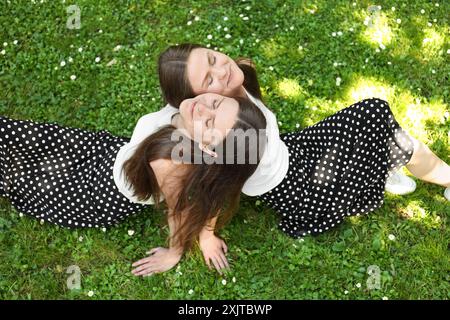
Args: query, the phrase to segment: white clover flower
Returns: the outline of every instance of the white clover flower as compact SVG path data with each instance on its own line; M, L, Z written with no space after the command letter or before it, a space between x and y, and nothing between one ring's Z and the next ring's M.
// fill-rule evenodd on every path
M246 21L250 19L246 16L247 17L243 17L243 20Z
M97 32L102 33L103 33L103 30L101 29Z
M437 72L435 71L437 70L433 69L430 71L434 74Z
M436 24L437 20L436 17L435 19L434 17L433 22L435 22Z
M387 64L390 65L392 64L391 61L388 61Z
M396 19L396 23L399 24L401 23L401 19Z
M384 44L380 43L379 46L382 50L385 50L386 48Z
M15 45L19 44L18 43L18 40L14 40L13 43Z
M394 11L395 11L395 7L392 7L391 10Z
M228 27L223 27L225 28L222 30L227 31L229 30Z
M430 28L432 25L432 23L428 22L427 24Z
M104 227L102 229L103 232L106 232L107 229Z
M76 80L76 75L71 75L70 78L72 81Z
M66 63L63 59L63 61L61 61L60 66L63 67L67 64Z
M210 33L207 37L208 40L209 38L209 40L213 38L213 37Z
M238 16L242 18L244 15L245 14L241 14Z
M83 50L83 48L81 46L79 49L78 47L78 52L80 52L80 54Z
M345 290L344 293L346 295L350 292L347 290Z
M123 47L120 45L116 45L118 46L114 47L113 51L118 51Z
M199 21L200 19L199 15L198 17L197 15L194 19L195 21Z
M439 7L439 3L435 3L435 6L438 7Z
M236 283L236 278L234 276L232 279L233 284L234 283Z
M3 49L0 53L3 55L7 54L5 53L7 52Z
M5 47L9 44L6 42L4 42L3 45Z
M448 49L447 52L447 54L450 54L450 49Z
M335 61L333 64L334 67L337 67L338 65L337 61L336 63Z
M220 25L218 25L217 28L219 30L223 27Z
M420 13L423 14L425 13L425 10L423 9L421 9Z
M24 215L24 214L20 212L19 215L19 217L23 217Z
M361 283L357 283L356 286L358 288L362 287L361 286Z
M336 36L336 32L332 32L332 36L335 37Z
M188 21L187 24L188 26L192 24L192 21Z
M303 50L303 46L299 45L298 50Z
M83 240L83 236L79 236L78 240L80 241L78 242L82 242Z
M189 13L192 14L194 11L192 8Z
M223 285L226 285L227 283L226 279L223 279L222 282Z
M269 70L272 71L274 70L273 66L269 66Z
M342 79L339 77L337 77L336 80L336 86L340 86L341 82Z
M248 6L244 9L246 10L250 10L251 8L252 7Z
M101 58L100 57L96 57L95 60L96 63L100 62Z
M205 46L208 48L211 46L209 43Z
M69 63L72 63L73 62L73 58L71 57L68 58Z
M343 33L340 31L337 32L338 36L342 36Z
M382 296L382 300L388 300L388 297L384 296L383 298Z
M42 219L40 221L41 226L42 225L46 222Z
M291 25L290 30L294 30L294 26L292 26Z
M375 51L375 52L379 53L381 51L377 48Z
M391 234L389 234L388 237L389 240L394 241L396 239L395 235Z
M352 32L355 30L351 27L350 29L349 27L349 31Z
M243 44L244 42L243 38L242 40L241 38L239 41L240 44Z
M229 20L227 19L229 18L225 16L223 19L225 21Z
M194 290L190 289L188 292L189 295L192 295L194 292Z
M230 34L226 34L225 37L226 39L230 39L231 37L231 35Z
M88 292L88 296L91 297L94 295L94 290L93 292L92 290Z
M131 236L136 232L133 230L128 230L128 235Z

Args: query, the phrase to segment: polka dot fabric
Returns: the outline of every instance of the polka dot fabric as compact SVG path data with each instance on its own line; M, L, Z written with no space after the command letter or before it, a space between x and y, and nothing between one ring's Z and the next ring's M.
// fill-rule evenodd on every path
M115 224L132 214L136 213L146 206L133 203L121 194L115 185L113 178L113 166L116 154L122 145L128 142L127 138L115 137L106 131L92 132L45 123L41 124L30 121L21 121L0 117L0 196L7 197L18 211L42 220L68 228L91 227L107 227Z
M290 236L296 238L308 235L316 235L336 227L348 216L367 214L382 206L386 180L391 173L408 163L414 150L412 140L395 119L388 102L378 98L371 98L362 100L343 109L312 126L300 131L279 135L288 147L290 159L289 170L283 181L276 188L258 197L265 203L277 211L281 217L279 228Z

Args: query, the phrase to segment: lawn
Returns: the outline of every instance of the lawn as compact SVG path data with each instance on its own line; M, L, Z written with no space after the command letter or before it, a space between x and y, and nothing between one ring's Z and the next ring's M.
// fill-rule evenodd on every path
M298 1L238 0L206 1L109 1L105 0L41 1L1 1L0 11L0 115L95 130L105 129L116 135L130 136L138 117L163 107L156 69L157 56L169 45L185 42L202 43L234 57L245 56L255 60L265 101L277 115L281 132L300 130L363 98L377 96L388 101L400 125L416 138L424 142L441 158L450 164L449 76L450 72L449 15L450 3L446 1ZM239 211L227 227L219 233L227 241L232 269L225 277L207 269L198 248L185 255L177 267L166 273L144 278L131 275L131 263L143 257L148 249L164 245L168 230L161 210L149 209L129 218L123 224L105 231L91 229L67 230L20 214L4 199L0 199L0 299L450 299L449 225L450 207L443 195L444 188L417 180L417 191L404 197L387 194L383 206L367 216L350 218L337 228L315 238L291 239L278 230L276 213L249 197L243 197ZM67 284L69 266L78 266L81 272L81 289L69 290ZM77 5L80 10L80 29L67 28L67 21L73 13L67 11L68 5Z

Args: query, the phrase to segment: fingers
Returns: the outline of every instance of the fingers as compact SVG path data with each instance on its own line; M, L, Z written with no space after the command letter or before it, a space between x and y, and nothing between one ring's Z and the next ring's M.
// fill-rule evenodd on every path
M226 253L228 252L228 248L225 242L223 240L222 243L222 248L225 254Z
M154 253L161 248L158 247L156 248L154 248L149 251L148 251L145 253L150 255Z

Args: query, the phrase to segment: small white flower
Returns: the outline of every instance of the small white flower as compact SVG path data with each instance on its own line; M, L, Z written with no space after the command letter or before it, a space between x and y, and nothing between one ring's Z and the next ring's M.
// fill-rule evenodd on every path
M375 51L375 52L379 53L381 51L377 48Z
M383 295L382 300L388 300L388 297L384 296Z
M303 50L303 46L299 45L298 50Z
M24 215L24 214L20 212L19 215L19 217L23 217Z
M242 40L241 38L239 41L240 44L243 44L244 42L243 38Z
M250 10L251 8L252 7L248 6L244 9L246 10Z
M223 286L224 285L228 284L227 283L227 282L224 278L222 281Z
M136 232L133 230L128 230L128 235L131 236Z
M349 27L349 31L352 32L355 30L351 27L350 29Z
M292 26L291 25L290 30L294 30L294 26Z
M385 50L386 48L384 44L380 43L379 46L382 50Z
M131 70L132 69L134 68L134 65L131 65L129 66Z
M337 67L338 65L337 61L336 63L335 61L333 64L334 67Z
M78 242L82 242L83 240L83 236L79 236L78 240L80 241Z
M436 17L435 19L434 17L433 22L435 22L436 24L437 20Z
M391 234L389 234L388 237L389 240L394 241L396 239L395 235Z
M92 290L88 292L88 296L91 297L94 295L94 290L93 292Z
M274 70L273 66L269 66L269 70L272 71Z
M103 232L106 232L107 229L104 227L102 229Z
M425 13L425 10L423 9L421 9L420 13L423 14Z
M100 62L101 58L100 57L96 57L95 60L96 63Z
M392 7L391 10L394 11L395 11L395 7Z
M238 16L242 18L244 15L245 14L241 14Z
M205 46L208 48L211 46L209 43Z
M46 222L42 219L40 221L41 226L42 225Z
M5 53L7 52L3 49L0 53L3 55L7 54Z
M63 61L61 61L60 66L63 67L67 64L66 63L63 59Z
M361 286L361 283L357 283L356 286L358 288L362 287Z
M392 64L391 61L388 61L387 64L390 65Z
M226 34L225 37L227 39L231 38L231 35L230 34Z
M14 40L13 43L15 45L19 44L18 43L18 40Z
M246 16L247 17L243 17L243 20L246 21L250 19Z
M192 24L192 21L188 21L187 24L188 26Z
M73 62L73 58L71 57L68 58L69 63L72 63Z
M434 74L437 72L435 71L437 70L433 69L430 71Z
M232 279L233 284L234 283L236 283L236 278L234 276Z
M116 45L118 46L114 47L113 51L118 51L123 47L120 45Z
M229 18L225 16L223 19L225 21L229 20L227 19Z
M71 75L70 78L72 81L76 80L76 75Z
M432 23L428 22L427 24L430 28L432 25Z
M223 27L225 28L222 30L227 31L229 30L228 27Z
M354 2L354 3L351 4L354 6L358 5Z
M197 15L194 19L195 21L199 21L200 19L199 15L198 17Z
M188 292L189 295L192 295L194 292L194 290L190 289Z
M217 28L219 30L223 27L220 25L218 25Z
M345 290L344 293L345 294L347 295L349 292L348 290Z
M332 32L332 36L335 37L336 36L336 32Z
M210 33L207 37L207 39L212 39L213 37Z
M4 42L3 45L5 47L9 44L6 42Z
M78 47L78 52L80 52L80 54L83 50L83 48L81 46L79 49Z
M401 23L401 19L396 19L396 23L399 24Z
M450 54L450 49L448 49L447 52L447 54Z
M103 33L103 30L101 29L97 32L102 33Z
M339 77L337 77L336 80L336 86L340 86L341 82L342 79Z
M340 31L337 32L338 36L342 36L343 33Z
M438 7L439 7L439 3L435 3L435 6Z

